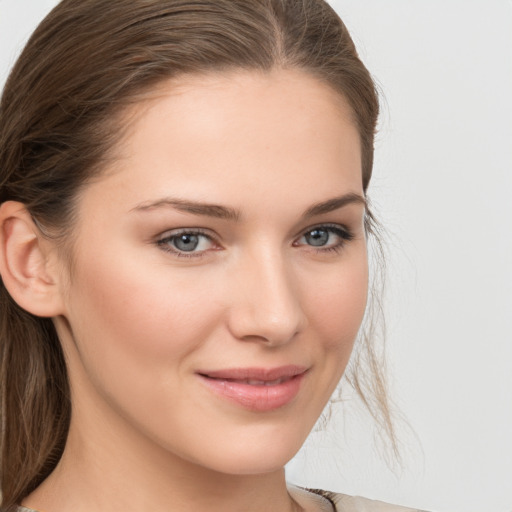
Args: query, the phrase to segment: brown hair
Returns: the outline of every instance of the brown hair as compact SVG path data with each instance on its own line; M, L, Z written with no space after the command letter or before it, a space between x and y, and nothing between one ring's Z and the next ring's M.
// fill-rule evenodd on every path
M378 114L378 99L373 81L358 56L347 29L331 7L322 0L63 0L42 22L30 39L7 81L0 104L0 202L14 200L24 203L37 224L63 241L73 224L74 200L79 190L102 166L121 132L120 115L129 103L161 81L184 74L234 69L270 70L274 68L292 68L304 70L330 86L349 102L361 138L363 187L366 192L372 172L374 135ZM63 451L69 426L71 407L64 357L51 319L38 318L22 310L10 297L4 286L0 283L0 373L1 407L0 474L3 499L1 510L7 511L38 486L55 467ZM370 364L370 383L356 374L349 378L372 412L393 436L382 373L372 345L363 339L359 344L359 351ZM378 408L371 408L369 394L377 398ZM372 218L368 211L367 228L371 232Z

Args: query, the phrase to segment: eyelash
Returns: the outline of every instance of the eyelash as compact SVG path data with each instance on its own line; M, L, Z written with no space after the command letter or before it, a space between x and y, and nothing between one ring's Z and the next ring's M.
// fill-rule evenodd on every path
M296 241L292 244L296 247L302 245L306 245L311 248L314 252L322 254L334 252L339 253L345 246L349 242L354 239L354 234L348 228L338 225L325 224L311 227L304 231L297 240L299 240L314 231L326 231L339 237L339 241L333 245L325 246L316 246L305 244L300 244ZM185 251L181 251L171 245L174 240L184 235L204 237L215 244L215 241L211 235L203 230L199 229L183 229L166 236L156 241L157 246L166 252L170 253L179 258L202 258L207 251L189 252Z
M181 251L171 246L172 241L184 235L197 236L205 237L214 244L214 240L212 236L203 230L194 228L196 229L185 229L176 231L165 237L156 241L157 246L166 252L170 253L179 258L198 258L202 257L206 251L192 252Z
M319 225L308 228L300 237L300 239L314 231L325 231L338 237L339 241L333 245L327 246L320 246L316 247L311 245L308 246L316 252L321 254L330 253L337 253L341 252L348 242L354 239L354 235L347 227L338 225L328 224L322 224L324 225ZM295 241L293 245L297 245Z

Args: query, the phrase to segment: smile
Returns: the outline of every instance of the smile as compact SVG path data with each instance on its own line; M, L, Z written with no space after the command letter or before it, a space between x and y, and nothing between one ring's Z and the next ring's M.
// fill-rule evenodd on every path
M273 369L248 368L244 369L232 369L208 372L198 372L197 374L203 383L216 395L251 411L258 412L265 412L275 410L285 406L292 402L299 392L304 378L308 370L304 367L292 366L286 366Z

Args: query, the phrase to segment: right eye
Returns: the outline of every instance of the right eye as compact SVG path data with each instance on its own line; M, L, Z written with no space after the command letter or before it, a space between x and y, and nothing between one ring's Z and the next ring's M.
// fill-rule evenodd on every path
M204 252L215 247L215 244L211 237L198 230L182 230L168 233L162 238L157 241L157 245L164 250L174 254L179 257L197 257L202 256Z

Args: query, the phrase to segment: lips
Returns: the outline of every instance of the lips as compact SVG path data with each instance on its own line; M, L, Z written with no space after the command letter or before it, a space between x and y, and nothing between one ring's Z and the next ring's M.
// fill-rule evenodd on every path
M264 412L278 409L292 402L299 392L303 379L307 372L307 367L290 365L271 369L261 368L240 368L197 372L198 376L205 385L218 396L249 410L257 412Z

